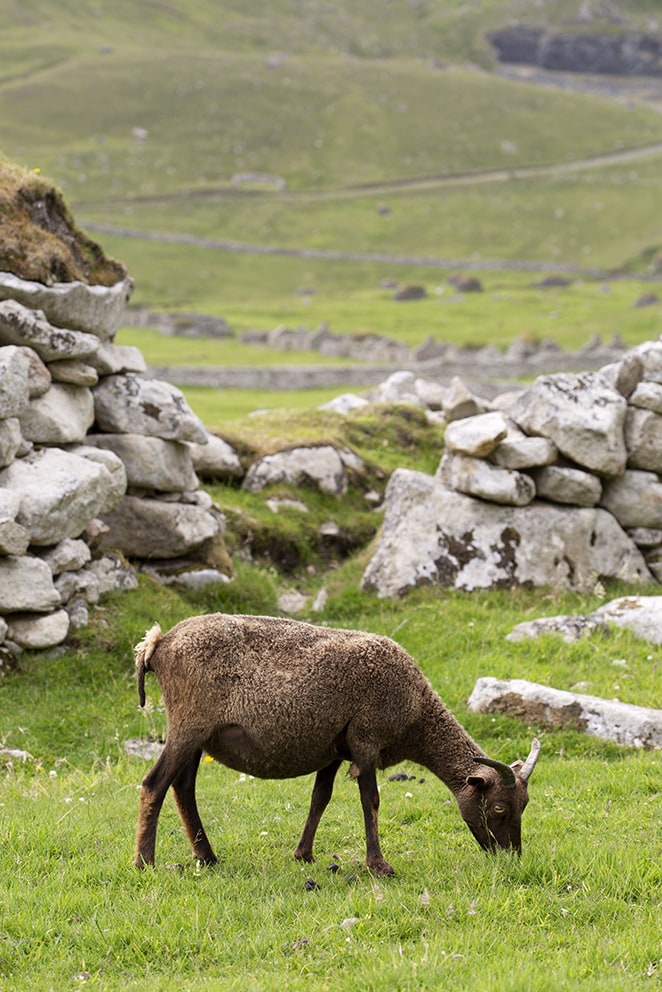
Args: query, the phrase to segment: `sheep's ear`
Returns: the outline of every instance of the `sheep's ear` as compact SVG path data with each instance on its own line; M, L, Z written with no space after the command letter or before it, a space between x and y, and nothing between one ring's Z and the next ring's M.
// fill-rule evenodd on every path
M490 783L485 776L478 774L472 774L467 776L466 783L471 786L480 790L486 789Z

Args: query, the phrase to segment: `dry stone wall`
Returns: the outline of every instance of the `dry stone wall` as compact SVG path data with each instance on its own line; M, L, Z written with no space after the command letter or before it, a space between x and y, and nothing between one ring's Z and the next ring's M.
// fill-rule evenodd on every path
M662 581L662 342L657 339L625 353L620 360L594 372L541 375L530 388L497 398L492 402L446 406L445 449L435 476L398 469L387 485L384 522L376 550L363 576L362 586L383 596L396 595L413 586L431 582L467 589L519 584L589 590L601 579L618 578L633 582ZM418 385L412 375L410 389Z
M0 667L24 647L40 649L63 643L70 629L86 623L89 606L108 590L136 585L135 573L126 560L159 560L161 566L180 567L191 560L202 566L222 557L223 519L199 484L194 465L210 439L205 428L188 406L179 388L147 376L144 359L137 348L116 346L114 338L132 288L129 278L107 288L77 282L46 286L18 278L12 273L0 273Z

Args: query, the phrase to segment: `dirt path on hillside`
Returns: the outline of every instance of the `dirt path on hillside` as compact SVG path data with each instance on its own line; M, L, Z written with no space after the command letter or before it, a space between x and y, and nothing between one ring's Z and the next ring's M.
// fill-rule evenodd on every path
M318 249L270 245L196 236L188 234L148 231L115 225L83 221L82 225L90 232L161 243L184 244L223 252L286 256L312 259L369 262L450 269L531 271L536 272L562 272L599 278L615 277L605 270L575 265L570 263L523 260L483 260L448 258L434 256L335 249ZM530 178L553 177L598 167L631 163L662 155L662 141L650 145L601 154L582 159L544 165L518 167L398 180L326 191L289 192L260 192L251 196L276 197L281 202L302 202L329 199L343 199L364 196L381 196L391 193L487 183L503 183ZM131 202L175 202L180 200L242 195L235 190L207 189L161 196L133 198ZM85 205L80 204L78 208L82 213ZM658 280L659 276L643 277Z
M249 243L184 234L147 231L109 224L86 223L83 219L82 224L90 232L161 243L184 244L222 252L285 256L319 260L369 262L448 269L524 271L564 273L595 278L620 278L618 274L570 263L523 260L478 260L383 252L304 248ZM505 183L533 178L552 177L613 165L625 165L662 155L662 141L646 145L603 153L563 162L451 173L349 186L329 190L291 191L253 191L247 195L274 198L282 202L300 203L371 196L380 197L391 193L438 189L478 184ZM617 102L643 106L662 112L662 82L656 79L639 79L587 76L570 73L549 73L520 66L502 66L498 74L524 84L596 93ZM162 203L246 195L231 186L132 198L131 203ZM94 201L75 205L82 214L86 206L117 206L119 201ZM662 281L662 273L636 276L651 281Z

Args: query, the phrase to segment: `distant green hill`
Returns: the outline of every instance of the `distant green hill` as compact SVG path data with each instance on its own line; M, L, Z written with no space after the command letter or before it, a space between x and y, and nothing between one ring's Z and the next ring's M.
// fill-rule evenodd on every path
M525 0L477 0L460 4L439 0L340 0L331 4L316 0L182 0L163 6L132 0L102 6L92 0L6 3L0 42L0 152L29 169L39 168L61 187L81 224L220 239L277 248L316 248L457 259L526 259L608 269L630 264L662 243L657 203L662 172L662 101L633 83L628 99L601 92L516 81L498 73L487 32L517 22L557 31L653 31L659 4L645 0L614 3L561 0L533 5ZM191 250L139 245L119 235L98 237L119 258L127 254L138 288L149 285L149 301L196 303L196 297L157 273L178 250L185 280ZM244 181L247 175L279 177L286 188L278 193L272 183ZM306 266L291 261L292 283L305 281ZM237 285L250 285L249 257ZM607 159L633 150L642 160Z

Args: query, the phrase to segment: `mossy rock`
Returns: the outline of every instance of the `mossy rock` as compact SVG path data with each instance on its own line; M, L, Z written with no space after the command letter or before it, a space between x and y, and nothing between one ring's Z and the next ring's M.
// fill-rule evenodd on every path
M58 282L80 281L93 285L111 286L127 276L126 268L119 262L106 256L102 248L88 237L75 223L60 190L38 173L23 169L0 156L0 271L8 271L24 279L51 285Z

